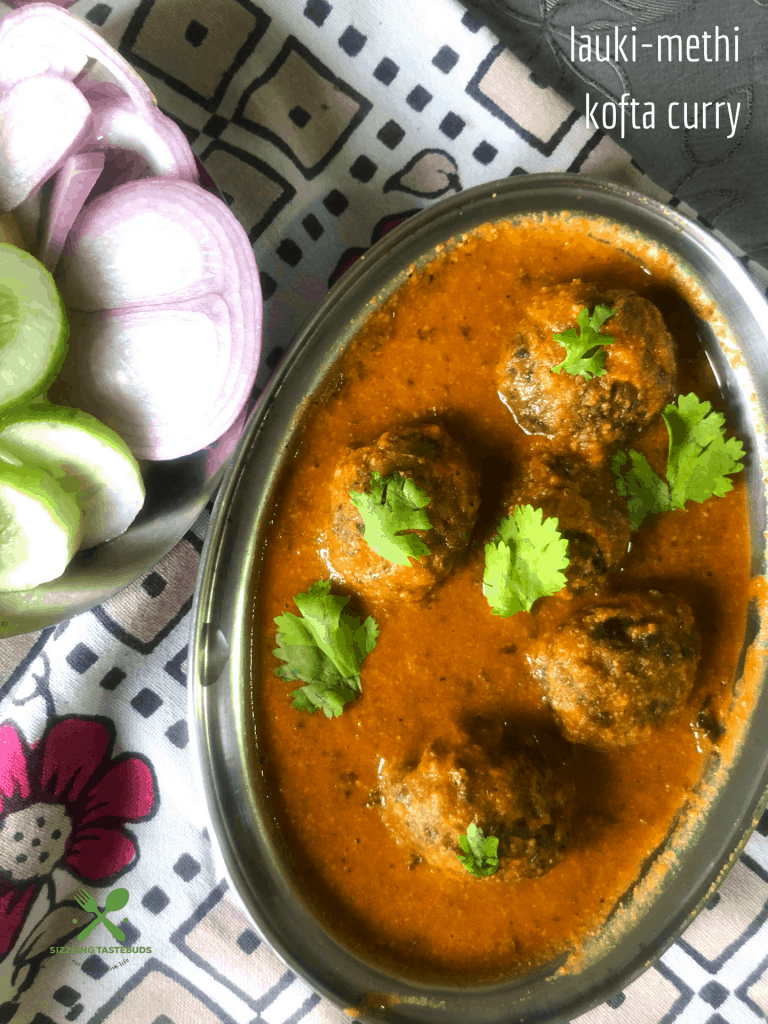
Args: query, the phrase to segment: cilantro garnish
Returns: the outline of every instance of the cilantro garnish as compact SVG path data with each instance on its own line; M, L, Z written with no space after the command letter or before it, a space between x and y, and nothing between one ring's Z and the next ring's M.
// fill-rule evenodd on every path
M627 499L630 526L633 531L640 526L647 515L671 510L669 485L653 471L646 458L635 450L616 452L612 459L612 468L617 480L617 488L620 494Z
M565 586L567 581L564 572L570 562L567 556L568 541L559 533L557 518L544 519L542 510L526 504L515 508L513 515L502 519L497 528L499 538L485 545L485 568L483 580L484 594L494 614L508 617L522 610L529 611L538 598L555 594Z
M350 498L362 515L364 526L364 539L377 554L389 561L404 566L410 566L410 557L418 559L429 555L429 548L418 535L402 531L432 529L431 524L425 511L431 500L413 480L396 472L384 477L373 470L370 493L350 491Z
M493 836L484 837L482 830L472 823L467 827L467 834L459 837L459 842L463 853L457 856L463 867L477 878L494 875L499 869L498 847L499 839Z
M291 681L300 680L307 684L292 692L294 708L312 713L321 708L328 718L340 716L345 705L361 692L360 671L362 661L375 647L379 628L371 616L361 624L360 619L342 611L351 598L330 595L331 581L319 581L310 587L306 594L299 594L293 599L302 616L288 612L274 619L278 627L275 655L287 664L277 667L276 676Z
M606 374L605 363L606 353L603 347L614 343L615 337L599 334L600 328L617 311L605 305L597 304L591 318L587 306L581 310L577 318L578 329L571 328L564 332L553 334L553 339L566 349L567 354L564 362L550 369L557 374L564 370L570 375L581 375L586 380Z
M744 449L742 442L735 438L725 439L725 416L712 411L711 403L700 401L696 394L680 395L676 404L667 405L663 413L669 437L666 480L656 474L645 457L636 451L618 452L613 456L612 467L617 479L618 492L627 499L632 529L637 529L648 515L684 508L687 501L702 502L713 496L723 496L734 487L728 476L743 470Z

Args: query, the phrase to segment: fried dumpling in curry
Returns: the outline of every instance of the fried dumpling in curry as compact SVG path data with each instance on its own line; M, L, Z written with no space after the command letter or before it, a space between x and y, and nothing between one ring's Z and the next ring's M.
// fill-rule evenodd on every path
M630 591L593 601L570 616L531 658L532 666L565 737L572 742L604 749L628 746L648 738L663 721L680 708L694 686L700 657L700 636L689 606L678 596L653 590L642 592Z
M449 574L467 547L479 507L479 474L472 466L464 448L440 425L428 422L385 432L371 445L352 450L341 460L332 481L329 559L333 568L349 586L371 597L386 599L419 600ZM400 477L400 482L411 480L430 501L424 508L430 529L407 531L420 537L429 552L419 558L407 557L408 565L398 564L378 554L366 540L362 514L350 496L350 492L371 494L375 473L385 501L394 473Z
M560 860L568 844L575 799L567 748L557 745L557 757L544 758L532 743L509 742L499 747L471 743L442 743L438 740L425 751L415 766L400 766L384 763L380 766L381 816L399 845L437 870L467 874L457 856L461 851L459 838L473 822L485 835L498 837L499 877L509 879L541 876Z
M524 431L551 437L559 449L578 451L593 459L599 459L605 452L632 440L657 418L675 394L677 370L676 348L658 309L646 299L628 291L606 291L576 279L569 283L543 287L529 306L517 330L511 332L497 370L498 393ZM551 370L563 362L567 350L552 337L577 326L577 316L585 306L592 312L597 304L606 304L617 311L605 323L601 333L615 338L614 343L606 346L605 375L590 378Z
M516 506L527 504L541 510L546 518L557 518L559 531L568 541L569 566L566 572L569 589L576 591L594 589L602 583L608 574L619 566L627 552L630 539L630 524L626 502L618 493L613 474L607 465L594 465L574 455L544 452L534 455L525 463L517 467L511 485L505 496L503 515L512 515Z

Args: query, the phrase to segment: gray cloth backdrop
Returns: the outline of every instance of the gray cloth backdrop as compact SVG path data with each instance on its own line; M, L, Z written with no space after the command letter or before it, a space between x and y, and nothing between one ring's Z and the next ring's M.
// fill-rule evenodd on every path
M649 177L695 209L707 221L733 239L754 261L768 263L768 178L765 167L768 148L768 6L764 0L506 0L471 0L465 5L492 26L513 52L545 83L561 93L583 115L586 111L586 94L590 93L590 110L598 99L598 125L603 131L602 104L607 100L618 104L623 92L637 100L636 124L647 100L655 104L656 122L654 130L628 127L622 140L619 124L607 133L622 144ZM720 108L720 129L712 123L716 107L707 107L707 128L703 127L702 104L731 103L732 113L740 103L737 123L733 130L725 105ZM658 59L659 36L681 36L682 61L677 41L672 42L673 61L668 61L668 41L661 40L662 60ZM591 61L580 60L578 44L584 35L592 38ZM606 40L610 41L610 60L597 62L593 46L597 36L601 58L607 57ZM669 127L668 107L676 101L672 119L677 128ZM716 32L728 39L727 57L724 39L715 50ZM616 29L620 40L627 37L618 55L615 49ZM637 39L636 60L632 60L631 39ZM695 113L690 104L698 103L698 127L694 127ZM688 103L688 129L684 122L684 103ZM572 53L572 28L577 45Z

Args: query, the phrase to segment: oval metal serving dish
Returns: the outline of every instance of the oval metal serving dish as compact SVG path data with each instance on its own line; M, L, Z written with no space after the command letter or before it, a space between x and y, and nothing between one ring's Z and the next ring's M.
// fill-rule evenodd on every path
M747 474L752 522L753 576L764 573L766 506L766 397L756 385L768 364L768 309L765 299L738 261L703 229L672 210L626 189L571 175L536 175L487 184L439 203L394 230L340 280L302 332L261 401L222 486L205 548L193 612L189 670L192 732L210 818L231 882L257 925L290 966L337 1003L395 1021L435 1021L480 1023L567 1021L624 987L667 947L704 904L745 843L768 798L768 688L762 685L737 758L721 779L706 816L676 850L679 860L656 884L653 895L632 913L615 914L597 940L587 943L579 970L556 974L562 959L532 974L483 987L432 987L392 977L358 959L332 939L314 918L281 861L260 787L252 708L260 682L252 673L253 585L277 484L305 405L369 313L371 298L385 299L401 281L409 265L427 260L437 245L486 222L535 213L570 211L614 221L662 246L684 264L718 308L738 347L720 341L707 323L700 324L702 340L729 405L735 427L750 452ZM744 648L754 639L759 624L754 613Z

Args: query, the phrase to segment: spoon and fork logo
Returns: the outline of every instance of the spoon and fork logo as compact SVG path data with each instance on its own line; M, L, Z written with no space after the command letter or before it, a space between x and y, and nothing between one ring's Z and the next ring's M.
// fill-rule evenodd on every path
M129 892L124 888L118 888L112 891L107 895L104 911L100 911L95 898L82 888L74 894L75 901L87 912L96 914L95 919L88 924L77 936L78 941L84 940L101 921L119 942L125 942L125 933L115 925L106 917L106 913L121 910L127 903L129 899Z

